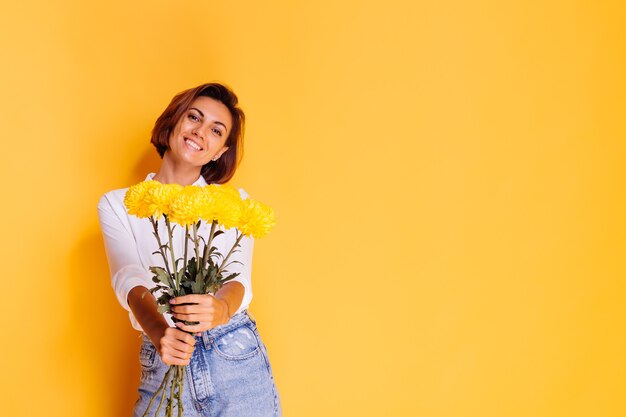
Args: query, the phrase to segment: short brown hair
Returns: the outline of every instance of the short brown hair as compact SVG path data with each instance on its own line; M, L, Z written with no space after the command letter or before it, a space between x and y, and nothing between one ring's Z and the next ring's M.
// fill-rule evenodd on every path
M197 97L204 96L212 98L224 104L231 113L232 121L232 127L224 145L229 147L216 161L211 160L201 168L201 174L208 183L224 183L231 179L243 156L243 141L245 122L244 112L238 106L238 98L230 88L222 84L214 82L215 83L206 83L181 92L175 96L167 107L157 120L152 131L151 142L155 147L162 159L169 146L169 138L176 124Z

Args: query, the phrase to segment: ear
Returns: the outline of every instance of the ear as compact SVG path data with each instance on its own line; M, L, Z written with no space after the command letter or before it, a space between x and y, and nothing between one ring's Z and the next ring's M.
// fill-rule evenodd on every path
M230 148L226 146L225 146L218 152L217 157L217 159L220 159L218 158Z

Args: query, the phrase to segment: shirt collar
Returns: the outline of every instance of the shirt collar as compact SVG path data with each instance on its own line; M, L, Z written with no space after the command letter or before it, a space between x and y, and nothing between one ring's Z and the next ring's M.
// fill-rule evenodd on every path
M200 174L198 178L192 185L203 186L209 185L208 184L202 175ZM152 172L148 174L145 180L152 180L156 173Z

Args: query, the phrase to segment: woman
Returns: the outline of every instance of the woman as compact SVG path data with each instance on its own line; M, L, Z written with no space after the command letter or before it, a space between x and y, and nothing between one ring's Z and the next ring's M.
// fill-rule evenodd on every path
M255 320L247 310L252 298L251 269L253 238L248 235L241 240L239 250L232 254L228 272L239 272L238 276L225 284L214 294L188 295L174 298L171 311L178 319L200 323L196 325L175 324L169 315L158 313L155 297L147 290L154 286L148 266L164 266L163 261L154 253L156 241L150 221L128 215L123 202L128 187L104 193L98 204L98 213L114 290L119 302L129 313L131 324L144 335L139 357L142 371L138 397L133 416L141 416L158 388L169 365L187 365L183 396L184 416L282 416L280 399L274 380L266 347L260 337ZM178 93L155 123L151 140L163 161L157 173L149 173L146 178L165 183L204 185L225 183L232 177L241 159L245 118L235 94L227 87L218 83L209 83ZM235 229L229 229L215 238L213 243L223 255L235 242ZM173 240L175 253L184 253L184 228L176 227ZM164 221L159 221L159 234L164 241L167 236ZM207 225L203 223L199 233L205 237L208 233ZM154 400L150 415L154 415L160 396ZM247 197L245 190L239 188L242 199Z

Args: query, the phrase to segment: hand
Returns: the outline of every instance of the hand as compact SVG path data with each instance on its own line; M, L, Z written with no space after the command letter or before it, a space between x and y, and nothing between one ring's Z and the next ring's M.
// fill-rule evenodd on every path
M191 357L195 348L196 339L191 335L174 327L167 327L163 335L159 340L159 347L157 350L163 362L168 365L189 365Z
M179 329L190 332L194 332L198 335L205 331L220 325L225 324L230 320L228 303L225 300L218 298L211 294L191 294L183 296L177 297L170 300L171 306L171 311L176 319L191 322L199 322L199 324L193 325L186 325L180 321L175 323ZM193 303L186 305L179 304Z

